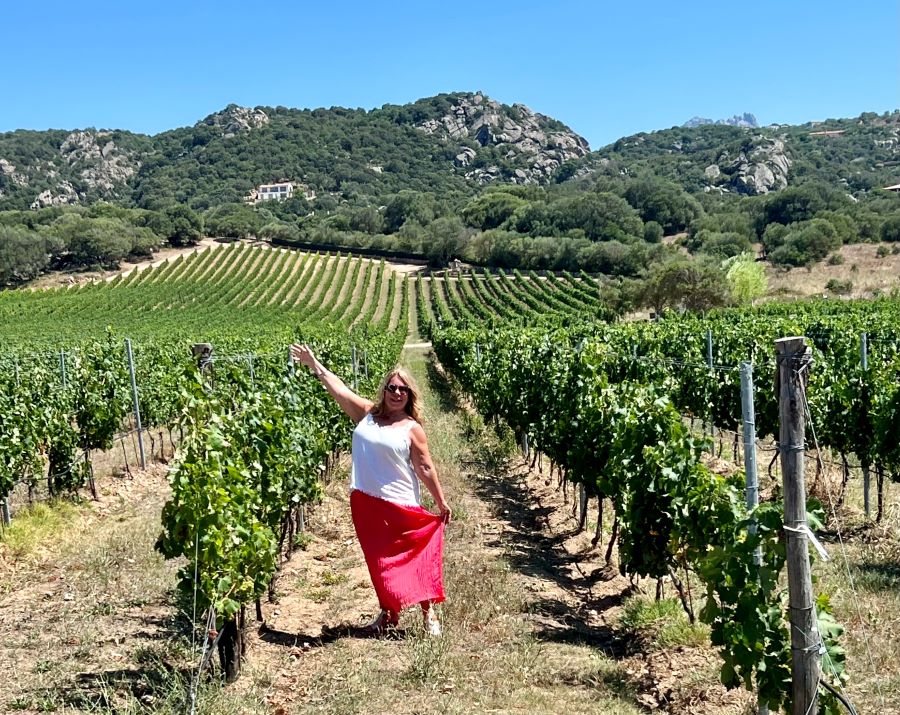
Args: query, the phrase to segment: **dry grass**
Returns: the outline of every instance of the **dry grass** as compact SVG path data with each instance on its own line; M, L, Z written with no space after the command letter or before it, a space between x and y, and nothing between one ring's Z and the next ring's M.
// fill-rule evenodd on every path
M880 524L875 523L876 509L876 480L872 474L870 519L865 517L862 475L860 469L852 469L842 505L840 501L841 471L829 459L814 491L826 510L828 526L820 535L830 557L826 563L818 559L813 566L813 574L819 578L813 590L829 594L835 616L845 629L842 641L847 653L847 668L850 678L847 690L859 712L900 713L900 622L900 527L900 485L886 480L884 494L884 516ZM814 478L807 475L808 483L813 484Z
M825 289L830 280L852 283L852 289L847 297L860 298L889 293L900 288L900 254L877 255L880 246L885 245L890 248L890 244L854 244L842 246L836 253L843 262L837 265L830 264L827 259L809 268L796 268L789 270L777 269L767 264L767 275L769 282L768 296L779 299L835 296Z

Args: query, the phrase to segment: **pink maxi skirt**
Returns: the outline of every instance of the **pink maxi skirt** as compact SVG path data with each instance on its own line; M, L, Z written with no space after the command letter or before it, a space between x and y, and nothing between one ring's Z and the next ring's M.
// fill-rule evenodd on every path
M436 603L444 601L443 576L442 572L443 524L439 517L419 506L399 505L354 489L350 495L351 512L354 525L381 608L396 612L407 606L427 600Z

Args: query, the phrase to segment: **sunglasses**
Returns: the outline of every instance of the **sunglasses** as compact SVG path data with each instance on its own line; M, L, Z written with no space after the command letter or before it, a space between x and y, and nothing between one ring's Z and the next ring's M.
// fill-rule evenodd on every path
M388 392L395 394L397 393L409 395L411 389L405 385L387 384L385 388Z

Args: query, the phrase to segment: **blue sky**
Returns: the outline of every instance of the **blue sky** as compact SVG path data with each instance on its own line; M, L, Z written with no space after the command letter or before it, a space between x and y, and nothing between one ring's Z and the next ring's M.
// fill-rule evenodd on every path
M519 102L564 122L598 148L624 135L679 125L696 115L717 119L752 111L761 123L795 123L900 108L900 1L888 0L753 0L748 2L648 0L433 2L290 2L97 2L65 3L49 0L39 3L6 3L3 12L5 65L0 75L0 129L117 128L149 133L192 124L230 103L308 108L336 106L374 108L386 103L400 104L443 92L480 90L505 103Z

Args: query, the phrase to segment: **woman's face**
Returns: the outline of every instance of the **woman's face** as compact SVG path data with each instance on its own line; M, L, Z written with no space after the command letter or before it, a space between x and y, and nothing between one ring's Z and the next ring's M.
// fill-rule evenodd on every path
M399 376L395 375L390 378L385 388L385 397L388 408L392 411L401 410L405 409L409 399L409 388Z

